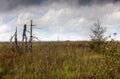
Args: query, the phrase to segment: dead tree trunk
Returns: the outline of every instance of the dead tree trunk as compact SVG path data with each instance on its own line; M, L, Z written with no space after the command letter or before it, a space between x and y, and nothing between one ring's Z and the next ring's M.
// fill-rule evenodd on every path
M17 50L18 49L18 45L17 36L17 28L16 26L15 38L15 49Z
M22 39L22 46L23 48L25 44L25 48L27 51L27 46L28 48L27 43L27 38L26 33L27 29L27 25L25 24L24 26Z
M15 33L12 37L11 35L10 41L10 45L12 50L14 51L14 43L12 41L15 36Z
M30 49L30 52L32 52L32 47L33 47L32 43L33 39L33 33L32 35L33 26L36 26L34 25L33 25L33 21L31 19L30 31L30 42L29 40L30 46L29 45Z
M17 50L18 49L18 45L17 36L17 28L16 26L16 30L13 36L11 36L10 41L11 47L13 51ZM14 42L12 42L12 41L14 37Z

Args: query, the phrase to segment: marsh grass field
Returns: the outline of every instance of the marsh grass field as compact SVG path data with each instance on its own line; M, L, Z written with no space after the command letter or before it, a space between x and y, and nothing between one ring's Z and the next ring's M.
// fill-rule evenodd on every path
M9 43L0 43L0 79L120 79L120 43L117 43L117 47L115 51L114 48L110 50L110 48L105 49L105 51L100 53L92 51L89 47L88 42L73 42L69 41L67 42L40 42L34 43L33 47L33 51L30 53L31 52L26 52L25 53L24 48L21 48L17 51L12 51ZM110 53L111 51L115 52L111 54Z

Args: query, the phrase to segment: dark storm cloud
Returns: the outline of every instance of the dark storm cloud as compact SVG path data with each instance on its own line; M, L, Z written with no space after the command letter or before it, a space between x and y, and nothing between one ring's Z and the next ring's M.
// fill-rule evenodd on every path
M120 0L0 0L0 12L3 11L11 10L14 9L19 6L25 6L23 7L29 6L40 5L44 3L45 1L46 5L45 3L46 6L49 5L54 2L58 3L61 2L68 4L77 3L75 4L83 5L87 5L92 4L90 5L97 4L102 4L111 2L114 3L120 2Z
M39 5L44 1L42 0L0 0L0 12L3 11L11 10L17 8L19 6L28 6Z
M95 4L100 4L111 3L109 2L114 3L120 2L120 0L80 0L78 1L80 5L87 5L92 4L90 5Z

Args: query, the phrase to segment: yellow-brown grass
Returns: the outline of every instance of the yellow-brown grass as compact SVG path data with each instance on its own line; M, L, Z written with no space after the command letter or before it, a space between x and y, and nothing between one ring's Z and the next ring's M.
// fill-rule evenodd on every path
M118 53L117 52L118 55L114 57L114 56L109 55L102 53L96 53L89 49L88 42L35 42L33 46L33 51L32 53L28 52L23 52L23 49L21 48L17 51L15 51L13 52L10 47L9 43L0 43L0 79L119 79L120 77L120 54Z

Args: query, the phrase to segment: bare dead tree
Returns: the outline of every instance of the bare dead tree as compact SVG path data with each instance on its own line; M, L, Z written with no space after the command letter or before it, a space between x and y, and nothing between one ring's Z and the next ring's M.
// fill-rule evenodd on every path
M12 37L11 35L10 42L12 45L12 41L15 35L15 33Z
M22 47L24 47L24 43L25 43L25 47L27 51L27 46L28 48L27 43L27 37L26 33L27 29L27 25L25 23L24 26L22 38Z
M18 49L18 45L17 34L17 28L16 26L16 30L13 36L11 36L10 41L11 47L12 45L12 50L17 50ZM14 37L14 44L12 41Z
M32 33L33 27L34 26L36 25L33 25L33 21L31 19L30 31L30 42L29 40L30 46L29 45L30 49L30 52L32 52L32 47L33 35Z
M18 47L18 43L17 36L17 28L16 26L15 38L15 49L19 48Z
M10 45L12 50L14 50L14 45L12 41L15 35L15 34L11 36L10 41Z
M26 51L28 50L28 46L31 53L32 52L33 44L32 46L33 38L39 40L35 35L34 37L32 31L33 33L33 26L36 26L34 25L33 25L33 21L31 19L30 31L27 31L27 25L25 23L24 25L22 39L22 47L25 47ZM13 36L11 36L10 40L10 44L14 47L11 47L17 49L18 48L18 44L17 33L17 28L16 26L16 30ZM28 44L27 40L27 37L26 32L30 33L30 39ZM14 44L12 41L14 38Z

